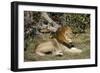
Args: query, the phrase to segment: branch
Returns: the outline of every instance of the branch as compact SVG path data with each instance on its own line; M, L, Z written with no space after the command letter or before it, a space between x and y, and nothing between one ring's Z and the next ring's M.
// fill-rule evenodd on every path
M50 18L46 12L42 12L41 14L43 18L44 16L45 21L46 19L50 24L54 24L52 25L57 29L59 29L57 28L61 26L59 25Z

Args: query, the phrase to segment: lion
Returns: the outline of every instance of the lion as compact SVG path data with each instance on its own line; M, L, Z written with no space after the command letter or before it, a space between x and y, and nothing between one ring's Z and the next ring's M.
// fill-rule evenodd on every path
M36 47L35 52L37 55L42 56L46 56L44 55L49 54L56 55L57 57L57 55L61 56L65 53L64 52L76 53L80 53L83 51L79 49L74 47L74 45L72 43L72 31L70 27L66 26L62 26L60 27L59 27L55 33L55 34L54 38L40 44Z

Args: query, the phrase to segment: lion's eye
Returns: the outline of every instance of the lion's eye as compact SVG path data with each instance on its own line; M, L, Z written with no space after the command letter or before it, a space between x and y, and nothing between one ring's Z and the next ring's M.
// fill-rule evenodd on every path
M71 37L72 37L72 33L66 33L66 36Z
M73 33L66 33L66 35L71 35Z

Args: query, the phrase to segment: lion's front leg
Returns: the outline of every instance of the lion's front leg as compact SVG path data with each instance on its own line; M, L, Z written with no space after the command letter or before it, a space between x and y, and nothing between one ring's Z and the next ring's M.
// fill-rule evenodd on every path
M75 47L70 48L66 47L65 49L64 47L64 52L76 53L82 53L82 50Z
M70 48L66 46L61 45L64 52L77 53L82 53L82 50L75 47L70 47Z
M82 53L82 50L75 47L72 47L69 51L69 52L74 53Z

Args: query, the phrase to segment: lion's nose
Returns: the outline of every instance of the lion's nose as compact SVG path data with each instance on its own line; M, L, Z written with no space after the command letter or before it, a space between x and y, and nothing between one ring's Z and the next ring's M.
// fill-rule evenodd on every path
M74 47L74 44L71 42L69 43L70 47Z

